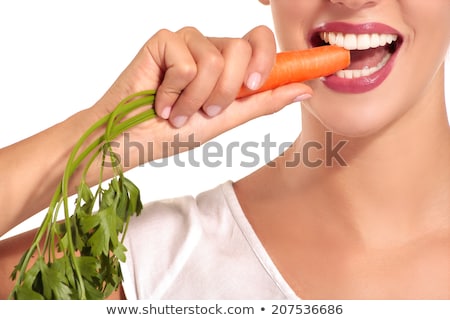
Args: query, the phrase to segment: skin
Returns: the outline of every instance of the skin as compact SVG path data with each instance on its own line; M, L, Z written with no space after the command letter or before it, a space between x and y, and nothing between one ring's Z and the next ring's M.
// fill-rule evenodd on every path
M443 0L427 3L420 1L326 1L312 0L304 1L274 0L263 2L272 6L277 35L282 49L300 49L309 46L306 37L307 32L322 22L339 20L354 23L371 21L382 22L399 30L405 39L391 75L380 87L363 94L341 94L328 89L318 79L309 83L315 95L303 103L302 116L302 133L289 151L275 161L275 166L265 167L235 184L235 189L242 206L260 239L283 276L301 298L320 299L448 299L450 295L450 236L449 227L450 199L447 194L450 189L450 133L444 98L444 62L450 39L450 2ZM301 165L287 168L287 162L303 150L306 143L313 141L325 146L325 131L333 131L334 144L342 140L348 141L340 153L348 166L333 165L310 168ZM324 152L314 152L310 158L326 160ZM442 32L433 32L438 27Z
M449 277L450 245L449 233L450 191L450 133L444 98L444 62L450 39L450 3L446 0L425 1L417 0L346 0L260 0L272 7L277 36L282 49L301 49L309 46L305 36L309 30L322 22L339 20L355 23L375 21L391 25L402 33L404 42L393 72L381 86L362 95L339 94L328 89L317 79L306 84L294 84L234 102L241 83L255 84L254 79L264 80L273 64L275 49L274 35L265 27L253 29L242 39L205 38L196 29L188 28L174 33L163 30L154 35L96 105L37 135L0 151L0 173L8 182L8 190L0 190L2 213L0 224L0 234L46 206L62 172L62 165L73 145L75 133L85 131L86 125L110 111L122 97L145 88L160 86L155 107L161 118L142 125L130 134L133 141L170 141L178 131L185 137L194 132L197 141L205 141L250 119L277 111L287 104L313 96L302 104L302 133L290 149L272 164L233 184L238 198L252 226L284 278L301 298L311 299L450 299ZM290 167L286 164L311 141L325 145L325 131L332 131L334 142L348 141L340 154L349 166ZM0 243L0 298L6 297L12 284L7 277L30 239L25 234ZM34 157L39 169L30 173L30 162L20 161L35 144L58 151L51 160L43 150ZM323 150L312 150L311 159L326 159ZM30 176L28 186L19 185L18 175ZM209 106L219 106L214 114L207 116ZM109 298L125 298L120 289ZM94 169L90 178L93 185L97 173ZM138 164L137 155L130 168ZM155 150L155 159L162 155ZM36 185L41 187L36 195Z

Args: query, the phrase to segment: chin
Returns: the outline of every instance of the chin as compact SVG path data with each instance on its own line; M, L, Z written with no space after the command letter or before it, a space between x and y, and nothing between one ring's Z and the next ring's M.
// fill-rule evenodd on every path
M362 138L372 136L383 131L392 121L393 115L385 113L386 110L378 105L354 105L351 107L345 107L336 105L331 109L328 103L327 107L315 109L312 105L307 107L308 112L312 114L325 129L327 131L331 131L342 136L352 138Z
M341 136L351 138L363 138L370 137L381 131L383 127L379 127L363 125L357 126L353 125L346 125L348 126L343 125L331 127L331 126L327 127L329 131L331 131Z

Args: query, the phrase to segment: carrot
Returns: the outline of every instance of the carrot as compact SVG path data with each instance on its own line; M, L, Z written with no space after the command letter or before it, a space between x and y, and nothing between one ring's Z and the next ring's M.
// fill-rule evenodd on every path
M350 52L343 48L336 46L322 46L306 50L298 51L289 51L278 53L276 57L276 62L268 78L262 87L256 90L251 90L244 86L241 89L238 95L238 99L244 97L257 93L273 89L280 86L295 82L301 82L324 76L330 75L347 67L350 63Z

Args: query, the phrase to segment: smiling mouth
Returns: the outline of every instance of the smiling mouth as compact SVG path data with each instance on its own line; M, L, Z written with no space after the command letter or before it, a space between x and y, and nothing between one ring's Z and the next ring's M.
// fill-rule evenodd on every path
M401 36L389 33L369 33L361 34L325 31L315 32L310 41L314 47L329 45L334 45L345 48L351 52L351 63L347 69L339 71L335 74L337 77L345 79L354 79L371 76L382 69L389 61L392 56L399 48L402 42Z

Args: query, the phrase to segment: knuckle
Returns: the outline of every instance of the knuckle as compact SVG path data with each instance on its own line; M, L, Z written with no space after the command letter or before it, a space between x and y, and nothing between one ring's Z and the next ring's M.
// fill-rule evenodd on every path
M196 65L192 63L183 63L185 64L178 65L177 68L177 77L181 80L186 83L191 81L196 77L198 69Z
M230 46L233 51L237 52L241 55L245 54L250 55L252 52L252 48L249 42L245 39L239 38L235 38L230 41Z
M212 53L207 56L202 62L205 68L207 68L210 72L219 73L224 69L225 63L223 56L219 53Z
M175 34L173 32L167 29L161 29L157 31L152 38L164 38L171 37Z
M152 56L152 52L158 52L158 48L159 46L163 47L162 43L163 44L169 39L173 39L174 35L175 34L167 29L160 29L147 40L144 46L144 50L145 48Z
M194 27L190 26L187 26L183 27L177 31L177 34L182 35L184 37L186 37L193 34L200 34L200 31Z
M194 28L196 27L190 26L185 26L181 28L177 31L180 33L199 32L198 31L198 29Z
M273 32L270 28L264 25L261 25L254 28L253 31L254 32L263 37L273 38L275 40Z

